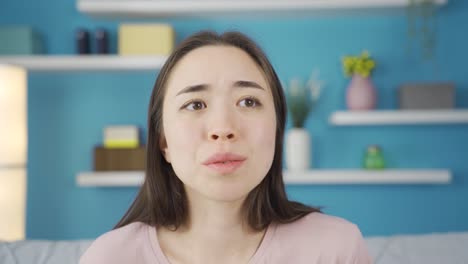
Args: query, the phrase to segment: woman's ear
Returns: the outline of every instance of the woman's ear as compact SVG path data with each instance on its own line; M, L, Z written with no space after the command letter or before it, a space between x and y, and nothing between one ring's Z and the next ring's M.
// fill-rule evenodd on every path
M160 149L165 159L168 163L172 163L171 162L169 151L167 145L165 138L164 141L163 139L160 145Z

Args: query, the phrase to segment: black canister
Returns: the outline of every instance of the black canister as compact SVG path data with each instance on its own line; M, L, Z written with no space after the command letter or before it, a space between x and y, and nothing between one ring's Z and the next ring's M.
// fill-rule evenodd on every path
M90 52L90 41L89 32L85 29L84 29L81 28L76 31L76 50L78 54L89 54Z
M96 28L95 35L96 49L96 53L101 54L107 54L109 51L108 34L106 30L101 28L97 29Z

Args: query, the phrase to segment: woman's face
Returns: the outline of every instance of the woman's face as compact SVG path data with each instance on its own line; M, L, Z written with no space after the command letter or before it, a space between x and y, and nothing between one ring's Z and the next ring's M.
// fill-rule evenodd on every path
M166 159L172 166L176 174L184 184L189 196L200 195L211 200L226 201L234 201L245 198L248 193L261 182L271 167L275 151L276 119L272 93L262 71L244 51L235 47L225 46L205 46L191 51L176 64L168 80L163 109L163 128L166 141L161 147Z

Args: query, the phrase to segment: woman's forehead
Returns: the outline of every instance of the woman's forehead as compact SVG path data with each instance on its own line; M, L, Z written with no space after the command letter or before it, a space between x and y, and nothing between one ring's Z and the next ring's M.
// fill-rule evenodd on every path
M193 85L206 84L233 83L239 81L250 81L255 82L269 91L270 89L264 72L246 52L236 47L230 46L216 45L218 46L206 46L193 50L180 59L173 68L167 83L168 93L177 93L177 89L182 89L187 86Z

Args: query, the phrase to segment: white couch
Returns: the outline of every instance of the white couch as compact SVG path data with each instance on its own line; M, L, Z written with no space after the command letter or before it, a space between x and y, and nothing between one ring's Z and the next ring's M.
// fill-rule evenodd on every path
M468 264L468 232L454 232L452 233L439 233L420 235L399 235L383 237L366 237L366 243L370 253L374 258L376 264ZM0 264L77 264L81 254L85 251L92 241L88 240L70 241L53 241L27 240L26 241L8 242L0 242Z
M452 233L438 233L419 235L399 235L384 237L371 237L365 238L368 249L370 253L373 257L376 264L468 264L468 232L454 232Z
M92 241L88 240L72 241L58 241L36 240L23 240L25 241L7 242L0 242L0 264L77 264L82 253L88 248Z

